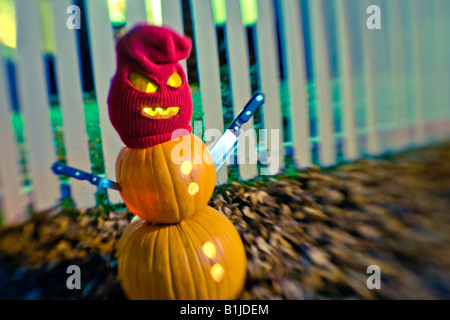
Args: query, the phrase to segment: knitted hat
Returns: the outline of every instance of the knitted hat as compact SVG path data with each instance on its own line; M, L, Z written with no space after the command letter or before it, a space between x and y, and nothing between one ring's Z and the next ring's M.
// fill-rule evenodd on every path
M193 106L190 90L185 74L178 61L187 58L190 53L192 42L188 37L179 35L168 27L161 27L142 24L132 29L117 42L117 71L112 82L109 93L108 102L110 120L126 146L130 148L148 148L175 138L172 134L176 129L177 135L190 133L192 129L190 124L192 116Z

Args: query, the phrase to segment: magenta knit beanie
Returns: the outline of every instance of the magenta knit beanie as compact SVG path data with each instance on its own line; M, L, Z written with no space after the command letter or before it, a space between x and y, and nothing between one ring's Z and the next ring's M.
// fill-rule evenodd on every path
M109 93L108 102L110 120L126 146L130 148L147 148L171 140L173 131L192 132L191 122L193 106L189 85L183 70L178 61L185 59L189 56L192 44L190 38L178 34L169 28L142 24L135 27L120 39L117 43L117 71L112 82Z

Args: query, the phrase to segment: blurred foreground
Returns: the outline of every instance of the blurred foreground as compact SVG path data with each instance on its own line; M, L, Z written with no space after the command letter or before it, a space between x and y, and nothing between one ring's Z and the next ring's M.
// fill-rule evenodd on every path
M418 150L386 158L359 161L330 170L309 170L243 184L236 182L218 189L210 204L229 217L239 232L246 248L248 269L246 287L241 299L450 299L450 143ZM116 277L115 244L133 216L125 208L98 218L98 209L80 212L74 217L58 214L58 210L36 215L26 224L0 229L0 299L125 299ZM66 288L67 267L74 264L81 268L81 290L70 290ZM378 265L381 270L381 290L369 290L366 286L368 265Z

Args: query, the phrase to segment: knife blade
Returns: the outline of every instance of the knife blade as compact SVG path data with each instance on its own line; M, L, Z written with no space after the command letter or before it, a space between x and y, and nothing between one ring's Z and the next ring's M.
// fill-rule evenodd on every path
M214 161L216 173L220 169L233 154L239 144L237 139L240 134L240 130L243 124L249 121L256 111L265 101L263 94L256 94L251 98L235 119L230 125L212 148L210 152Z

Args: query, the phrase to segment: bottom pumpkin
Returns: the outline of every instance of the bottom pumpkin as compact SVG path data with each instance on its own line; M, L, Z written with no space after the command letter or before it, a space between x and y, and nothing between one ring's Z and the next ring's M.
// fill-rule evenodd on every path
M139 218L135 217L120 239L117 252L118 264L118 274L123 290L129 299L162 299L166 300L173 299L188 300L201 299L236 299L242 291L245 279L246 269L246 262L245 251L240 237L233 225L222 213L210 207L206 207L190 217L176 224L151 224Z

